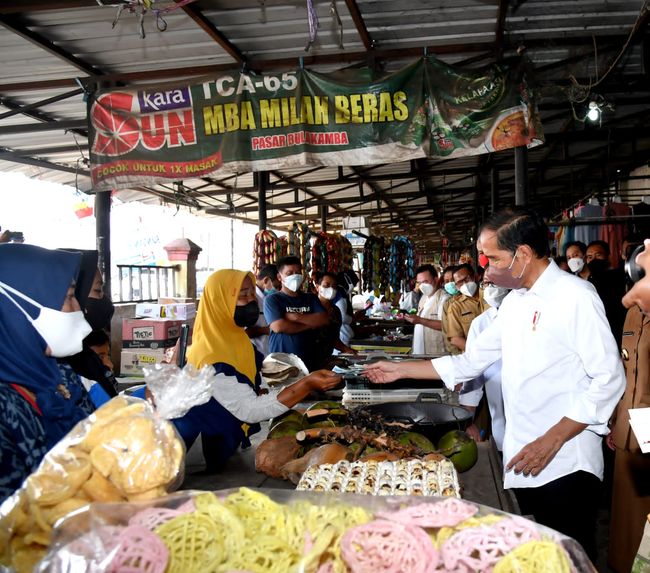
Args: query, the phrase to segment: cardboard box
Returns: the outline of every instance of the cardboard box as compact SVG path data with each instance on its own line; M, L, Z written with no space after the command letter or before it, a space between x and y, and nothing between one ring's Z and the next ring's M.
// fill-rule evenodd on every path
M196 314L196 303L175 304L137 303L135 311L136 317L157 318L162 318L178 320L186 320L195 318Z
M128 376L144 376L142 368L146 366L150 366L163 361L167 356L167 351L172 349L130 349L121 351L121 367L120 374Z
M125 318L122 322L122 338L123 342L132 341L138 342L169 341L174 341L169 345L173 346L180 335L181 325L185 322L180 320L156 319L134 318Z
M197 300L193 298L171 297L159 297L157 301L158 304L195 304Z

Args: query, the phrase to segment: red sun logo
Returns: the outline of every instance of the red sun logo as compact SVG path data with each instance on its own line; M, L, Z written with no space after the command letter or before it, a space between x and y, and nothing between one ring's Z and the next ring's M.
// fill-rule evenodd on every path
M140 137L140 127L132 109L134 97L131 93L114 92L99 96L92 106L90 114L92 124L95 130L95 138L93 144L92 151L98 155L115 156L123 155L133 150L138 144Z

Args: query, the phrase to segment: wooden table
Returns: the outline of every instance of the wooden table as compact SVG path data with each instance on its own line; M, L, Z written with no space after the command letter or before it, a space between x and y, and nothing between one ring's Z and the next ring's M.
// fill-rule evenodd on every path
M363 353L373 353L382 352L388 354L406 354L410 353L412 346L412 340L408 339L404 340L387 341L379 339L352 339L349 344L353 349Z

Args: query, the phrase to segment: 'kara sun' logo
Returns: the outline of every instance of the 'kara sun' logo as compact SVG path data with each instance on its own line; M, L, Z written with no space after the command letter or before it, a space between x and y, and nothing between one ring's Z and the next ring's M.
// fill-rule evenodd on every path
M136 93L114 92L100 95L91 108L90 117L95 133L92 149L93 153L108 156L121 156L133 151L140 142L146 150L154 151L166 147L172 148L196 143L196 136L191 97L189 88L163 91L140 91Z
M140 126L133 112L134 94L114 92L98 96L97 100L92 106L90 114L91 121L95 131L95 138L93 144L92 151L97 154L111 156L122 155L131 151L136 147L140 138Z

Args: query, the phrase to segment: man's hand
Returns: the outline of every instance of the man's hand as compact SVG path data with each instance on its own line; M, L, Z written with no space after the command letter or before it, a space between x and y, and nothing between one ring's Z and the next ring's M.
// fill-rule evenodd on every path
M6 243L10 242L11 238L11 232L8 230L6 230L0 234L0 243Z
M404 377L401 371L399 364L395 362L381 361L367 366L364 368L363 375L368 378L371 382L378 383L391 383Z
M302 315L298 313L285 313L284 318L289 321L296 322L300 322L300 318Z
M550 462L555 456L562 446L564 442L554 435L547 433L527 445L516 455L512 459L506 466L506 471L513 469L516 474L523 473L526 477L530 474L537 476Z
M479 428L473 423L472 424L468 426L465 430L465 432L477 442L480 442L485 441L484 440L481 435Z
M404 316L404 320L414 325L421 324L421 318L417 315L410 315L410 314Z
M637 304L644 314L650 314L650 239L644 240L645 248L636 258L636 262L645 270L645 276L635 284L629 292L623 297L622 302L626 308L630 308Z
M341 384L342 380L342 376L338 375L331 371L327 370L318 370L309 374L304 380L306 380L309 386L312 391L326 391L334 388Z
M613 433L614 427L612 427L610 432L605 438L606 445L613 451L616 451L616 445L613 438Z
M506 471L513 469L517 474L522 473L526 476L530 475L537 476L552 460L563 445L568 441L583 431L588 426L564 416L560 421L549 429L544 435L525 446L507 464Z

